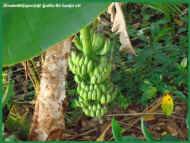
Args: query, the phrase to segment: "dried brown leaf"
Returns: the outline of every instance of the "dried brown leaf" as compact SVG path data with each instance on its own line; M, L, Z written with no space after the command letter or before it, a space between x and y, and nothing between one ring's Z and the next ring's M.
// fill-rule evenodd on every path
M131 43L130 39L128 35L126 23L124 14L122 10L121 3L117 2L115 2L111 4L108 8L108 13L109 13L111 17L112 27L112 32L114 32L118 34L119 34L120 42L121 43L120 50L122 52L127 52L131 54L136 55L136 53Z

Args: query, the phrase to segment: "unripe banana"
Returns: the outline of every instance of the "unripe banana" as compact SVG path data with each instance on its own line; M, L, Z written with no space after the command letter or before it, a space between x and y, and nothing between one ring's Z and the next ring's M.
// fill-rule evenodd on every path
M103 94L106 90L106 89L105 85L101 85L101 87L100 87Z
M101 98L101 102L100 100L101 104L105 104L106 102L106 98L107 97L103 96Z
M76 73L74 74L80 75L80 67L77 66L76 69Z
M71 58L68 59L68 64L71 71L72 72L74 73L74 64L72 62Z
M97 100L100 101L101 97L101 93L100 89L97 89Z
M76 52L72 52L71 55L72 61L76 66L79 56Z
M93 110L90 110L90 116L92 117L96 116L95 115Z
M86 68L87 66L89 61L90 61L88 57L84 57L84 63L83 63Z
M99 55L106 55L109 51L111 48L110 40L107 39L102 50L99 52Z
M84 82L80 82L82 83L80 84L82 89L86 88L85 87L85 83Z
M91 83L94 84L96 83L96 78L97 77L93 76L91 78Z
M79 67L82 67L84 59L83 57L80 57L80 60L78 62Z
M77 75L75 75L74 78L75 82L80 83L81 82L81 78Z
M90 75L93 71L93 64L91 60L89 62L88 60L87 69L87 70Z
M82 90L80 88L82 87L78 86L77 89L77 93L80 94L80 90Z
M96 98L96 93L95 89L92 93L92 100L95 100Z
M88 100L91 100L92 98L92 93L90 91L88 94Z
M111 95L109 94L107 94L106 103L109 103L112 99Z
M94 33L93 38L93 42L92 43L93 49L96 54L99 53L99 52L102 48L103 47L105 42L105 38L101 35L96 33Z
M78 36L76 34L75 37L73 41L73 42L78 50L83 51L82 46L82 44Z
M94 88L92 84L90 84L89 90L92 91L93 91Z
M92 49L92 43L90 34L90 30L88 26L84 27L86 28L81 29L80 34L80 39L82 43L83 49L83 51L84 55L85 55L89 57L90 57Z
M86 74L86 71L85 66L81 66L81 74L84 75Z
M97 109L99 110L96 110L96 117L99 117L97 118L101 117L101 109Z
M95 112L97 109L96 105L94 104L92 107L93 112Z

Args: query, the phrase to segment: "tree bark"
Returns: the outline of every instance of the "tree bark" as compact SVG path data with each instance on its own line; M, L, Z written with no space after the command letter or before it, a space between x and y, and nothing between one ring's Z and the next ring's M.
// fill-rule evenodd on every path
M70 38L48 49L45 56L45 60L42 66L42 71L40 83L40 90L36 100L34 113L29 136L29 139L38 141L55 140L60 139L62 135L65 128L64 113L66 106L66 88L65 90L67 72L68 62L67 63L68 56L70 52L71 46L71 38Z

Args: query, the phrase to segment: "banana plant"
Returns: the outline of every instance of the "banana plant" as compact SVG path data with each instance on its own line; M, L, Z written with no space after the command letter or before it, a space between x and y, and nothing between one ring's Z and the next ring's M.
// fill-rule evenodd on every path
M101 12L106 9L109 3L87 3L82 2L78 3L72 3L79 6L75 8L4 8L3 10L2 17L3 21L2 25L3 43L3 64L4 66L8 65L12 65L22 61L30 59L35 56L39 55L47 49L71 35L79 31L83 26L87 24L95 18ZM8 4L14 3L15 4L19 3L19 1L12 1ZM67 0L64 4L70 4Z

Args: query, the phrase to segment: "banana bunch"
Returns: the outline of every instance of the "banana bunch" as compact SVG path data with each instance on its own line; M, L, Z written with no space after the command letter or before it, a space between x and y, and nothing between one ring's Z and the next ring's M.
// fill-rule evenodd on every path
M80 38L76 35L73 41L78 50L71 53L68 63L71 71L74 75L74 81L78 84L77 88L77 92L79 96L77 102L76 100L76 105L81 108L84 113L88 116L100 118L107 112L108 105L112 102L119 92L117 88L111 83L110 76L112 67L108 60L106 55L110 52L111 46L110 40L105 38L101 35L93 32L89 30L89 27L84 27L80 32Z

